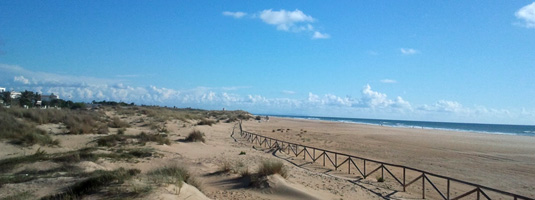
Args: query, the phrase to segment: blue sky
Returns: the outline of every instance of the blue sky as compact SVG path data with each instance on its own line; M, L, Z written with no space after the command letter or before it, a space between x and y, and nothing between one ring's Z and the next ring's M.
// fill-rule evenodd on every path
M144 104L213 109L241 109L256 113L309 115L439 121L524 124L535 124L535 2L531 1L309 1L305 3L297 1L48 1L0 1L0 86L12 90L29 90L59 94L61 98L79 101L106 100L133 102Z

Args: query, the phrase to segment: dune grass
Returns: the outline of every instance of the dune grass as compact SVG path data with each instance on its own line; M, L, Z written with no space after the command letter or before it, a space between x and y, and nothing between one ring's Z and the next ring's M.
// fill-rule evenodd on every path
M114 128L126 128L131 126L126 122L117 117L113 117L108 124L109 127Z
M46 200L51 199L80 199L85 195L93 194L98 191L102 188L115 184L121 184L135 176L141 172L139 169L128 169L121 168L111 171L106 171L98 170L94 172L90 177L71 186L67 188L64 192L42 198L42 199Z
M263 160L259 168L257 173L260 177L272 175L274 174L278 174L285 178L287 178L288 175L286 167L285 168L283 164L281 161L275 160Z
M195 187L201 191L201 183L194 177L191 174L187 169L181 166L171 165L154 170L148 173L149 179L153 181L156 184L173 184L178 187L177 194L179 194L184 182Z
M31 193L29 191L25 191L25 192L18 193L13 195L4 197L0 199L1 200L24 200L35 199L35 196Z
M205 135L203 132L197 130L193 130L185 139L185 141L192 142L203 142L204 144L205 140L206 142Z
M136 135L125 135L121 134L111 135L101 137L96 140L98 146L102 146L111 147L117 146L119 144L126 144L129 140L130 139L136 139L138 145L144 145L148 142L155 142L161 145L165 144L166 145L170 145L171 141L163 134L154 134L142 132L140 134Z
M198 125L206 125L211 126L216 123L216 121L204 118L200 120L197 124Z
M35 144L44 145L48 145L52 146L55 145L59 145L59 140L54 140L44 131L37 128L32 123L17 119L13 116L3 110L0 110L0 139L7 139L11 143L17 145L26 146L30 146Z

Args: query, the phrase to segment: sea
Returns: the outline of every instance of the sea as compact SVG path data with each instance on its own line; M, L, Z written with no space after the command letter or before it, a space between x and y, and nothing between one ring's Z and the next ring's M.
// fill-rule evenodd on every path
M535 125L518 125L496 124L465 123L443 122L419 121L393 120L377 119L355 118L326 117L312 116L281 115L267 115L270 116L300 119L317 120L341 122L384 126L408 128L431 129L467 132L473 132L491 134L519 135L526 136L535 136Z

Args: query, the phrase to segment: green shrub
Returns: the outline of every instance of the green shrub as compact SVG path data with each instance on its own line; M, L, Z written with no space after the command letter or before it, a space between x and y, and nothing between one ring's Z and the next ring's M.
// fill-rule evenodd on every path
M379 182L384 182L385 181L383 177L376 177L378 183Z
M195 130L191 132L185 139L185 141L192 142L205 142L205 134L197 130Z

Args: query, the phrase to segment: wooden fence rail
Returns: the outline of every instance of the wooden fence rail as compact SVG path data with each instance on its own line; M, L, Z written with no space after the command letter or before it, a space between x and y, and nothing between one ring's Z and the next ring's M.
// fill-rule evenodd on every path
M364 179L375 173L380 173L380 178L384 180L387 175L393 178L394 182L402 187L402 191L405 193L408 187L420 181L421 185L421 194L423 199L427 198L425 187L427 182L438 195L441 198L445 200L456 200L475 194L478 200L482 198L492 200L487 193L492 192L496 193L514 200L522 199L529 200L534 200L534 199L520 195L476 184L421 170L410 167L394 164L379 161L332 151L300 144L285 141L257 134L243 130L241 123L239 123L240 133L241 137L245 138L249 142L254 143L267 148L276 148L279 152L283 152L297 157L302 156L305 161L307 157L313 162L320 160L323 166L332 167L336 170L347 165L347 173L350 174L353 167ZM473 189L453 197L452 183L460 184ZM436 185L437 179L446 181L446 187L441 189ZM410 179L406 175L408 172L420 174L415 178ZM391 171L394 169L402 170L402 175L396 175ZM377 167L370 169L366 169L372 165Z

